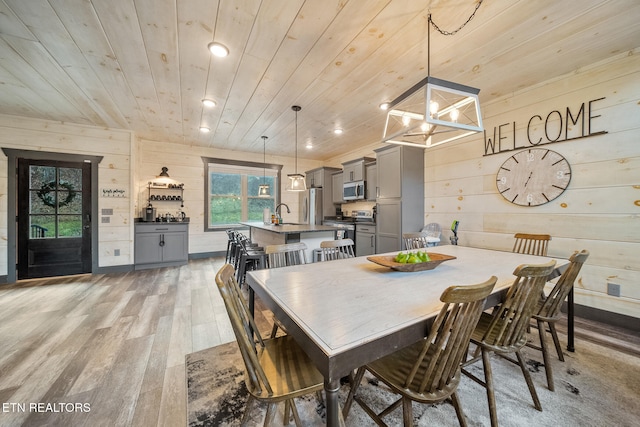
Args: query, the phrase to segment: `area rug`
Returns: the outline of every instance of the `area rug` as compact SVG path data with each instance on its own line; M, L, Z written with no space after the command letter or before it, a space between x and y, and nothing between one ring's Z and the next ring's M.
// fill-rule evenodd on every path
M576 353L565 352L565 363L554 357L553 366L556 392L548 391L540 353L528 348L523 351L543 408L542 412L535 410L519 367L498 357L492 357L499 424L504 427L515 426L637 426L640 419L640 358L608 349L599 345L586 342L578 342ZM244 366L236 343L232 342L187 355L186 360L188 387L188 422L190 427L205 426L240 426L248 395L243 378ZM458 391L469 426L490 426L485 390L470 379L463 376ZM453 407L448 403L425 405L414 403L414 426L459 426ZM358 393L375 408L381 408L394 401L394 395L386 387L367 374ZM325 406L314 396L295 400L303 425L311 427L325 425ZM355 402L346 421L347 426L376 426ZM250 414L248 426L262 426L267 406L254 406ZM402 416L400 409L385 419L390 426L402 426ZM344 403L350 387L344 383L340 391L340 402ZM284 405L280 405L275 425L282 425ZM477 375L482 375L481 363L469 367Z

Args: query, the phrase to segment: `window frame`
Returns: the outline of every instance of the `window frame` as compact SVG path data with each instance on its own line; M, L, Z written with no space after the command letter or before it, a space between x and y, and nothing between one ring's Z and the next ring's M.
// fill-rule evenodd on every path
M284 165L267 163L233 160L229 159L205 157L203 155L202 159L204 164L204 225L204 232L217 232L232 228L246 228L238 223L232 226L227 225L213 226L209 226L210 210L209 196L210 194L210 164L216 164L228 166L235 166L251 168L262 171L267 169L276 171L276 177L278 184L274 195L276 207L280 203L281 193L281 172ZM242 179L243 184L241 187L241 197L247 200L246 187L246 179L244 176Z

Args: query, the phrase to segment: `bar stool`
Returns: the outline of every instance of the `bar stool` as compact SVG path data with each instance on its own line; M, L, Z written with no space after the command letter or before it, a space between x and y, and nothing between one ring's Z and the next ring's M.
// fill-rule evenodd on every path
M262 247L249 247L247 240L241 239L240 242L240 251L237 274L238 274L237 281L241 288L245 282L246 278L246 272L265 268L266 264L266 254Z

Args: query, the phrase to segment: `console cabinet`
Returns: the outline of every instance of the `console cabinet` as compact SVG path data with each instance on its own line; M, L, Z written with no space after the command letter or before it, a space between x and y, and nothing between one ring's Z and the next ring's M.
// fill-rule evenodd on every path
M136 223L135 226L134 261L136 270L171 266L175 266L187 264L188 260L188 223Z

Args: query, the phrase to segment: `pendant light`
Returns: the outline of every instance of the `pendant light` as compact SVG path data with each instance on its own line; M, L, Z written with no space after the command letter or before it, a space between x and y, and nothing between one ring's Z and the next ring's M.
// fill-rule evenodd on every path
M427 49L427 77L416 84L385 106L388 111L382 142L426 148L431 147L456 140L474 133L483 131L483 127L478 96L479 89L430 76L430 29L432 25L441 35L453 35L462 29L474 16L483 0L476 4L474 12L458 29L449 32L441 30L433 21L430 12L428 16Z
M295 111L295 174L287 174L290 180L290 187L287 191L306 191L306 184L304 175L298 173L297 166L298 125L298 113L301 109L301 107L295 105L291 107L293 111Z
M270 192L270 186L266 182L266 144L267 136L262 136L263 142L263 183L259 186L258 193L258 197L268 198L271 197Z

